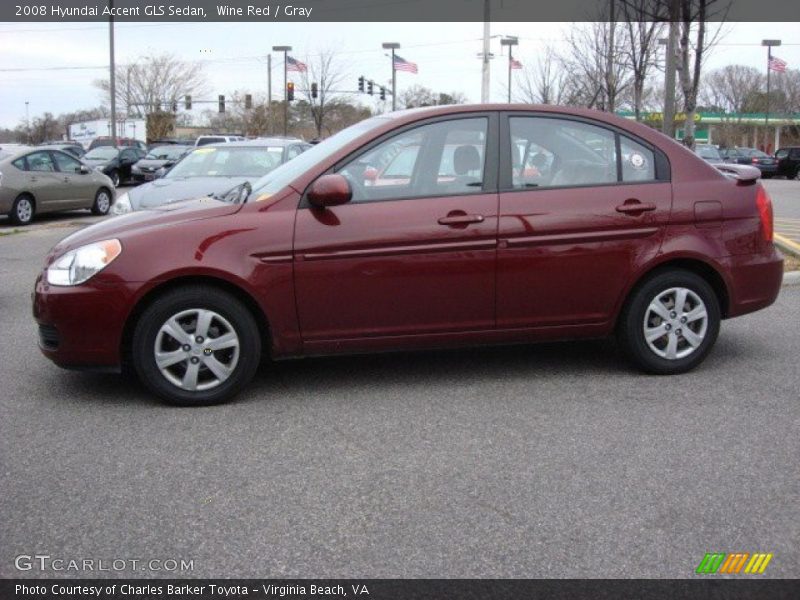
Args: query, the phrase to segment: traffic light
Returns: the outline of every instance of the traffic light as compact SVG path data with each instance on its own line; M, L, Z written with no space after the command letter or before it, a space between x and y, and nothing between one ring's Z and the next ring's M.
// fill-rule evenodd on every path
M318 88L317 83L312 83L311 86L311 97L315 99L318 97Z
M186 110L191 110L192 106L192 99L191 95L185 95L184 101Z
M219 95L218 98L218 112L221 113L225 113L225 96L223 95Z
M250 94L246 94L245 97L245 109L251 109L252 107L252 95Z
M380 90L380 100L383 101L386 99L386 89L385 87L381 87Z
M287 99L288 101L292 101L294 100L294 96L295 86L293 82L288 82L287 85Z
M358 79L358 92L363 93L365 89L364 84L365 86L365 80L364 76L360 76Z
M367 89L367 93L370 95L373 95L373 81L369 80L371 81L368 81Z

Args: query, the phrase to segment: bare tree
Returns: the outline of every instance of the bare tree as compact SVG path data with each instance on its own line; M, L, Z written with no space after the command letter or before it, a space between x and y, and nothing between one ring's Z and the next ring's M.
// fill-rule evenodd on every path
M716 33L709 35L707 22L718 17L724 21L729 5L717 9L722 0L680 0L681 6L680 40L679 39L680 55L677 66L684 103L685 122L684 129L684 143L693 149L695 141L695 117L703 60L708 51L716 42L722 27L717 28Z
M653 19L663 7L663 0L626 0L623 4L623 14L625 22L625 31L623 51L626 56L632 75L632 104L637 122L641 119L641 112L648 75L658 66L658 39L664 31L664 24Z
M765 77L757 68L741 65L729 65L715 70L704 77L701 96L702 101L706 104L720 109L726 112L735 113L745 112L747 103L751 101L754 95L761 93L764 86Z
M569 48L562 64L570 76L570 103L612 112L616 109L619 97L631 83L626 54L617 34L621 26L618 22L601 20L595 22L582 24L573 28L567 40ZM602 19L609 19L607 13L599 17Z
M317 137L321 137L330 104L337 102L341 98L337 93L337 89L343 81L344 75L336 58L336 54L332 49L319 52L314 58L306 61L307 69L301 73L301 82L302 92L309 105L309 109L317 132ZM313 97L311 89L312 83L317 85L317 98Z
M116 71L116 99L118 104L125 106L128 117L141 118L148 113L168 109L171 104L181 101L185 95L199 95L207 90L201 63L181 61L171 54L149 54L141 57L131 64L119 66ZM99 80L94 84L108 96L110 87L108 80Z
M551 47L547 47L543 53L539 55L536 61L526 65L523 69L522 76L515 92L515 99L520 102L534 104L567 104L568 88L570 77L568 72L563 67L562 60Z

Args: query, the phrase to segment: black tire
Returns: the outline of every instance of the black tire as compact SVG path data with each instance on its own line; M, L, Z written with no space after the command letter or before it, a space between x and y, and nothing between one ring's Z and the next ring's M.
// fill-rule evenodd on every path
M718 298L709 283L701 277L692 272L680 269L657 272L635 288L628 299L618 322L617 335L618 343L628 358L639 368L648 373L664 375L683 373L694 368L703 361L713 346L719 333L721 314ZM677 317L673 325L666 321L657 321L649 325L662 326L670 330L652 343L664 346L654 350L645 338L645 318L655 314L649 310L651 303L662 294L674 288L685 288L697 296L705 306L707 316L703 340L687 355L682 357L666 358L658 354L656 350L669 353L670 336L674 337L683 353L692 345L676 333L682 333L681 327L690 327L681 323L681 315L668 309L668 317ZM692 323L691 327L699 327L702 323Z
M112 203L113 195L111 191L104 187L97 191L91 210L93 214L101 216L107 215L109 213Z
M199 285L191 285L167 292L145 309L137 323L132 340L132 358L135 370L143 385L168 403L181 406L205 406L229 401L247 385L255 374L260 362L261 352L261 341L257 324L251 312L235 297L214 287ZM184 351L188 344L182 346L167 334L159 332L171 317L194 310L211 311L222 319L212 321L219 330L226 331L228 324L238 338L238 360L227 362L233 366L230 375L209 389L190 391L169 380L156 363L156 344L171 343L178 347L174 352ZM202 379L217 379L206 365L206 359L218 358L218 352L204 356L208 351L207 346L202 354L198 352L203 344L193 344L197 339L189 326L189 334L185 328L181 335L187 333L193 350L184 354L191 357L169 368L169 376L175 379L186 376L190 368L189 360L199 363L194 370L200 369L200 375L195 377L196 382L203 385ZM214 339L210 329L205 344ZM226 356L221 356L222 363L226 362Z
M111 180L114 188L118 188L120 186L121 182L119 171L114 169L108 173L108 176Z
M33 220L35 213L35 202L32 196L28 194L22 194L16 198L12 206L9 216L13 224L21 226L29 225Z

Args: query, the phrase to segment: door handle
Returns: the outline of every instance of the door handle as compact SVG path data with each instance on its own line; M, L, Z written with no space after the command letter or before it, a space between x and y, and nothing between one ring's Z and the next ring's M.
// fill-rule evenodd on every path
M69 177L65 176L63 179L63 180L65 183L69 183L70 180Z
M468 214L462 214L460 215L449 215L438 219L438 223L442 225L466 225L476 223L484 222L484 215Z
M32 175L29 179L29 181L34 182L38 181L38 178L33 176Z
M656 205L651 203L643 203L634 199L629 199L623 204L616 207L617 212L625 214L633 214L656 210Z

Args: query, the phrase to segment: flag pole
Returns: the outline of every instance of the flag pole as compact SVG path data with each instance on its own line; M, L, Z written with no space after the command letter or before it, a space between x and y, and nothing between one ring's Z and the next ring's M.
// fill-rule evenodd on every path
M765 138L764 151L767 151L769 144L769 123L770 101L770 85L772 65L772 58L771 49L772 47L781 45L781 40L775 39L764 39L762 42L762 46L767 46L768 50L767 79L767 92L766 101L765 124Z

